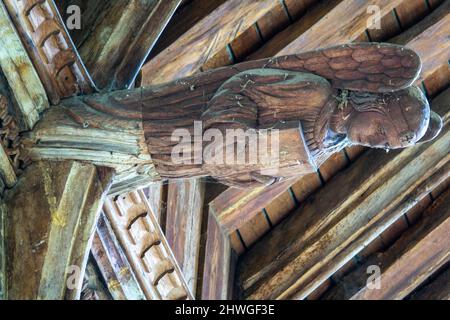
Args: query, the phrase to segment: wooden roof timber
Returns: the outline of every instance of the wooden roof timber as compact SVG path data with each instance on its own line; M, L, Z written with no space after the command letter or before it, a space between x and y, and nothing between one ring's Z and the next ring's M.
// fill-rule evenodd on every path
M92 93L94 90L94 85L77 52L67 31L56 6L53 0L39 1L41 0L22 1L7 0L3 1L16 28L22 39L29 39L31 40L22 42L31 58L48 95L49 99L53 104L57 104L61 99L80 94Z
M412 300L450 300L450 283L448 280L450 277L450 266L446 266L437 276L433 278L431 282L420 288L415 292L414 292L410 298Z
M82 178L88 174L88 169L92 170L92 179L86 177L85 182L93 184L96 188L98 184L95 177L95 167L87 165L87 170L79 162L65 161L56 163L41 162L42 165L30 167L27 172L39 178L39 172L48 180L44 181L45 190L50 206L51 216L54 220L52 204L64 203L68 201L67 207L62 208L65 214L70 214L70 229L64 221L52 221L48 229L55 239L40 239L39 246L47 244L53 246L39 253L45 264L34 269L36 273L36 281L30 285L24 284L25 278L20 276L25 270L20 268L20 251L14 251L4 250L3 245L4 234L3 229L4 215L13 227L11 234L17 237L21 237L20 222L11 220L9 215L15 211L8 205L21 198L28 189L24 187L17 187L14 192L9 192L8 204L2 214L2 220L1 273L1 294L9 298L20 297L29 299L38 297L43 298L78 298L80 286L77 285L78 290L67 291L65 287L65 279L67 275L64 267L72 263L80 267L82 273L87 260L86 250L90 247L93 223L96 222L98 207L109 188L112 176L110 171L99 168L102 173L101 181L104 188L93 190L88 183L86 187L78 185L78 193L69 194L69 190L74 188L72 180L68 181L62 190L58 184L53 190L50 184L64 178L67 172L71 179L78 174L78 178ZM45 79L47 93L54 103L58 102L60 98L87 91L71 90L75 88L86 88L86 78L79 72L87 74L78 58L77 50L71 44L70 37L64 28L53 1L27 1L24 7L13 2L8 3L8 8L15 18L16 27L18 27L22 37L31 37L33 41L25 43L28 48L23 48L20 40L14 29L2 2L2 30L5 37L1 40L12 44L2 50L2 71L11 71L8 75L9 84L20 94L24 95L21 84L17 79L31 80L24 85L28 95L39 93L38 89L43 88L36 85L41 83L38 79L33 67L27 57L26 51L31 52L34 64L39 66L40 77ZM162 264L156 264L152 267L155 285L169 281L164 279L166 273L175 270L172 263L165 259ZM125 68L123 63L134 66L139 69L148 51L145 47L135 46L128 51L133 53L131 59L125 59L119 67ZM169 17L163 13L171 6L171 10L175 10L175 2L161 1L152 14L159 13L158 19L152 19L153 24L159 21L159 28L163 28ZM104 247L105 242L99 243L98 239L106 242L105 234L98 230L94 237L94 252L99 253L99 249L108 249L108 254L112 255L113 260L116 264L118 257L113 255L112 248ZM137 297L136 292L130 292L133 284L127 283L127 274L123 268L118 274L118 280L123 281L120 285L123 289L124 297ZM163 293L165 298L177 298L190 297L190 292L177 286L172 290ZM22 59L19 52L25 52L23 61L25 67L17 70L9 68L14 59ZM75 197L87 194L95 198L93 203L87 202L83 208L77 208L82 201ZM35 232L36 237L41 237L44 229L39 224L34 230L31 226L24 234ZM11 265L6 266L11 271L10 276L6 281L3 271L5 264L9 259ZM39 194L45 191L40 189L28 194L36 199L46 199ZM41 214L50 216L46 210L44 200L41 208L35 210ZM23 175L20 185L31 181L28 175ZM63 234L58 234L59 223L63 223L65 228ZM62 193L63 198L54 198L49 192ZM26 22L28 18L31 24L17 25L22 19ZM165 243L165 254L171 256L170 250ZM119 71L122 80L132 81ZM56 250L57 245L65 245L70 244L61 250ZM142 57L131 49L143 50ZM21 128L22 131L33 128L34 122L27 127ZM34 248L34 243L27 243L23 249L30 247ZM150 34L154 42L157 36L155 32ZM26 96L20 96L21 102L27 102ZM101 267L108 267L108 259L102 259L106 264ZM47 107L44 103L48 100L44 97L40 103ZM61 81L69 87L62 89ZM50 291L48 282L52 280L52 287ZM6 292L8 287L18 289ZM32 112L28 115L24 109L24 116L32 116ZM22 78L13 76L18 72ZM72 58L65 60L66 54ZM49 17L53 18L48 21L44 19ZM103 177L103 172L110 174ZM64 74L65 79L58 78ZM58 259L53 255L59 253ZM31 259L29 255L22 255L25 257ZM149 23L143 25L149 28ZM38 278L42 272L42 279ZM72 169L67 171L66 166ZM62 50L60 55L57 50ZM8 122L3 119L3 124ZM142 40L138 36L137 41ZM70 78L70 74L76 76ZM70 89L70 81L73 85ZM45 223L46 219L40 219ZM69 237L72 241L66 241ZM33 255L36 249L32 249ZM75 230L81 234L76 234ZM170 269L166 269L170 264ZM177 280L182 284L182 280ZM64 48L60 47L62 43Z
M194 297L197 290L197 282L199 266L201 228L203 219L203 205L205 197L205 184L199 179L171 181L168 185L168 199L167 206L165 235L175 257L180 266L186 281Z
M0 26L1 30L0 43L0 65L7 79L13 94L23 116L23 121L26 126L24 129L31 129L39 119L39 113L48 108L49 104L45 90L38 75L33 66L32 62L28 57L27 51L22 44L19 36L15 30L9 17L6 8L3 3L0 3ZM20 62L21 68L16 67Z
M371 150L360 157L351 167L340 173L319 191L307 202L277 226L239 259L238 281L244 297L253 299L268 298L304 298L322 283L334 272L397 219L406 209L397 212L395 208L400 205L430 176L448 162L450 132L448 125L438 140L430 144L423 144L405 151L388 154L384 154ZM432 105L434 109L444 115L447 123L450 115L447 103L450 93L449 89L432 101ZM444 179L449 174L448 170L440 173L440 179Z
M109 220L114 231L133 269L137 279L147 299L177 299L184 300L193 298L189 288L168 244L166 239L160 228L143 192L139 191L116 197L115 199L109 199L105 202L104 211Z
M340 280L339 284L328 292L324 298L329 299L379 299L388 300L405 298L426 279L450 260L450 246L448 234L450 233L450 190L446 190L426 211L419 222L399 239L386 251L374 254L367 259L365 263ZM367 275L367 268L371 265L379 266L381 271L380 280L380 288L376 290L371 290L366 287ZM448 176L450 169L448 162L446 170Z
M286 192L279 195L275 200L265 207L264 213L258 213L245 224L238 229L239 235L246 245L249 246L265 233L270 227L266 221L269 217L271 224L276 224L291 210L302 201L313 191L319 187L321 183L317 176L309 176L301 179ZM421 7L425 3L418 1L408 1L402 3L396 10L396 16L393 12L381 19L381 24L383 28L390 27L389 31L385 36L391 36L401 32L397 19L402 22L404 18L418 15L419 20L422 16L423 9L417 10L417 6ZM450 84L450 69L445 62L442 66L431 75L428 71L423 86L430 97L435 96L439 92ZM346 165L346 157L351 162L362 153L363 148L357 147L354 147L345 149L345 157L336 157L328 161L320 168L319 172L322 180L326 180ZM444 2L441 6L435 9L424 21L417 24L402 34L409 34L409 37L403 39L404 41L423 32L424 37L433 37L433 32L424 32L437 21L448 13L448 2ZM357 39L360 41L368 41L367 34L373 35L373 30L370 30ZM245 251L241 246L240 241L234 241L234 248L240 252ZM384 38L382 31L377 32L377 40L385 41L389 38ZM391 17L398 17L395 21L395 29L391 24ZM236 232L231 235L236 240ZM435 8L439 3L435 2L434 4Z
M211 208L218 218L219 222L230 232L238 228L248 221L263 208L270 204L273 198L278 196L295 183L301 184L299 181L312 178L301 177L299 180L282 182L284 185L268 187L249 191L245 190L229 189L211 203ZM420 85L421 80L425 79L433 74L439 66L447 65L450 50L448 48L450 42L443 38L441 38L442 45L431 48L429 41L434 41L434 35L443 35L449 33L449 23L445 23L445 19L449 18L447 2L434 14L444 18L437 20L437 23L430 26L430 22L435 22L436 18L432 17L415 28L415 37L396 38L396 43L401 44L405 44L415 50L418 50L423 62L421 77L416 84ZM401 43L402 39L407 42ZM228 205L233 202L233 206ZM330 163L334 162L331 159ZM237 199L240 199L238 203Z
M247 203L245 201L247 200L245 196L243 197L244 199L240 198L239 191L235 189L229 189L221 196L215 200L212 204L212 210L214 211L214 202L220 203L220 200L223 200L224 206L228 210L232 211L233 209L238 208L241 203L244 203L244 208L241 210L246 211L245 204L251 207L259 204L251 202ZM217 256L225 255L226 257L229 253L225 252L221 249L221 245L214 248L215 252L220 252ZM234 191L237 194L234 201L232 196L227 199L226 196L230 191L233 194ZM225 272L220 266L217 270L213 271L218 274ZM265 199L273 199L267 193ZM229 207L229 203L233 203L233 207ZM249 210L260 211L257 209L253 208ZM205 277L209 279L209 274L207 273ZM229 267L225 266L224 268L226 269ZM244 193L246 196L247 194L245 191ZM208 268L212 268L209 265ZM212 230L211 234L214 232ZM264 206L260 206L260 208L262 207ZM217 297L221 295L217 295Z
M79 51L83 61L90 72L97 86L102 89L110 90L128 88L132 85L147 56L175 11L182 0L162 0L158 1L147 0L143 1L109 1L105 5L101 15L93 23L92 29L84 33L85 40L80 44Z
M64 162L37 162L28 167L14 188L9 190L3 199L4 218L7 223L6 246L5 252L8 275L6 279L6 298L11 299L75 299L79 297L83 278L68 273L67 267L77 266L72 271L82 275L87 261L90 245L98 214L112 180L113 170L97 168L93 165L69 161ZM68 280L75 285L71 288L67 287Z
M114 300L143 300L145 297L137 281L134 273L119 242L116 237L108 220L102 212L99 218L93 240L91 249L91 253L97 264L100 272L107 285L108 290Z
M280 3L276 0L263 0L259 1L243 0L228 0L205 17L168 47L146 64L142 68L143 76L142 85L156 84L161 83L191 75L195 72L200 70L201 66L210 58L215 54L226 44L239 35L254 23L261 17Z

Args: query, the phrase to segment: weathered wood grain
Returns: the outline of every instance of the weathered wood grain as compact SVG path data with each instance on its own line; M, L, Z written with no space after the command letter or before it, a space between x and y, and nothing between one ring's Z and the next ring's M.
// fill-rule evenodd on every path
M79 56L66 29L56 6L53 0L40 0L24 1L6 0L4 2L19 34L46 90L49 99L53 104L57 104L61 98L71 97L75 95L92 93L94 90L94 85Z
M389 1L387 0L372 0L363 2L356 0L343 0L334 8L317 22L298 37L277 53L277 55L286 55L295 52L301 52L315 49L321 47L353 42L367 27L367 22L372 13L367 11L368 6L374 5L379 7L381 16L388 14L393 9L404 1L402 0Z
M333 0L329 1L317 1L317 3L312 4L310 10L303 17L287 27L286 29L277 34L266 42L257 50L253 53L247 56L245 60L252 60L276 56L280 51L294 41L301 35L331 11L342 1L340 0Z
M147 63L143 69L143 85L162 83L179 78L190 75L199 70L204 63L233 39L238 36L261 17L278 4L278 1L270 0L253 1L249 0L229 0L220 6L203 19L179 38L171 45Z
M133 83L138 73L158 38L180 3L180 0L161 0L157 1L151 0L120 0L111 2L99 18L79 49L83 61L92 75L94 81L99 88L105 90L129 88Z
M390 225L398 218L397 214L391 215L397 205L423 181L447 161L449 149L449 133L447 128L435 143L418 145L417 147L387 155L376 151L370 151L362 156L349 168L332 180L297 211L276 227L247 253L241 257L239 269L239 281L245 297L253 299L266 298L303 298L315 289L335 271ZM448 90L434 100L434 107L444 115L447 123L449 118L447 102L450 91Z
M139 283L147 299L156 300L181 300L192 299L192 295L184 279L183 275L161 230L154 215L151 211L144 194L141 190L127 194L108 199L104 206L104 211L110 222L113 230L122 246Z
M166 221L167 203L167 185L162 182L156 182L152 183L146 188L144 190L147 196L148 202L157 219L161 229L165 232Z
M31 61L24 46L23 46L19 36L15 29L13 24L8 15L8 11L3 3L0 3L0 67L7 80L12 93L17 103L20 113L18 114L23 120L26 127L23 129L32 129L39 118L39 113L48 108L49 104L45 90Z
M221 5L228 0L211 0L207 1L201 0L193 0L188 2L184 5L181 5L174 15L173 18L164 30L159 40L150 54L149 59L152 59L162 51L179 39L183 34L187 32Z
M221 227L217 222L214 215L210 213L208 214L206 252L204 264L202 289L201 296L202 300L224 300L233 298L233 292L234 274L237 257L232 249L229 236L223 232Z
M199 179L189 179L187 180L180 180L170 181L168 187L168 196L166 226L165 234L169 245L182 271L187 284L194 296L196 295L200 246L200 241L205 188L203 181Z
M0 203L0 300L5 300L7 295L6 290L6 262L5 237L6 239L5 228L6 210L6 206L2 200Z
M104 198L112 180L112 170L97 168L91 164L68 161L59 163L39 162L32 165L19 180L15 187L6 193L5 203L7 210L6 220L7 240L7 299L78 299L81 291L83 276L98 215Z
M382 0L375 0L362 2L355 0L332 1L318 2L305 17L299 20L275 36L256 52L248 57L248 60L265 58L277 55L283 55L290 54L294 52L302 52L316 49L320 47L340 44L352 42L366 30L367 26L367 21L371 14L367 12L368 6L373 5L379 6L381 10L381 16L385 16L403 0L392 1Z
M234 231L248 221L263 208L270 204L274 198L280 195L295 182L292 180L288 180L284 182L278 183L268 187L261 187L250 190L231 188L221 194L210 203L210 212L214 214L220 226L229 233Z
M118 275L115 271L103 245L97 233L95 232L91 248L91 253L97 264L100 272L107 286L109 292L114 300L128 300L121 283L118 279Z
M437 275L432 281L425 286L417 290L410 298L412 300L450 300L450 281L447 280L450 279L450 269L448 265L444 270Z
M448 236L450 232L450 211L448 210L450 203L450 193L447 193L441 204L436 206L431 217L418 225L418 228L410 231L396 242L394 246L384 253L379 259L377 264L381 267L381 286L380 290L371 290L366 287L364 287L351 297L351 299L360 300L373 300L377 299L388 300L396 300L404 298L450 259L450 240ZM446 171L450 171L449 166ZM409 249L402 249L406 247Z
M415 25L405 33L398 36L391 40L392 43L404 44L418 53L422 61L422 71L417 83L421 83L425 79L435 72L443 65L447 65L450 58L450 40L448 36L450 33L450 3L446 1L422 21ZM435 45L437 43L440 45Z
M91 250L92 255L96 261L111 294L115 300L144 300L145 297L136 279L133 271L105 215L102 212L97 223L96 233L95 233Z
M450 227L449 194L448 190L444 195L440 196L426 211L419 222L405 233L387 250L373 254L360 266L343 278L339 284L326 293L324 299L349 299L368 300L381 299L386 300L403 299L432 274L448 261L450 254L447 235ZM376 289L371 289L366 286L368 276L367 268L372 265L380 267L380 286ZM447 172L450 167L447 164Z

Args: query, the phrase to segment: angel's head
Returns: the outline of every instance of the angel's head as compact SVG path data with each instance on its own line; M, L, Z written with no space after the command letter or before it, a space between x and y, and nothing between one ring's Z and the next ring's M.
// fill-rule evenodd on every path
M378 148L392 149L403 148L414 145L418 142L422 142L430 140L437 136L442 127L442 119L430 109L427 99L417 87L413 86L405 89L389 93L378 94L350 92L348 99L348 107L351 111L347 116L345 128L348 139L352 144Z

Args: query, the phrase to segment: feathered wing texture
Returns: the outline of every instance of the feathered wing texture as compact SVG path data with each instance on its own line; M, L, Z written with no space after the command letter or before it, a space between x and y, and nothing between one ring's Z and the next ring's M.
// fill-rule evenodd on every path
M419 56L412 50L400 45L381 43L355 43L320 49L314 51L256 61L248 62L234 66L240 70L251 68L263 68L280 69L313 73L329 80L334 88L372 92L391 92L409 87L419 75L421 68L421 61Z

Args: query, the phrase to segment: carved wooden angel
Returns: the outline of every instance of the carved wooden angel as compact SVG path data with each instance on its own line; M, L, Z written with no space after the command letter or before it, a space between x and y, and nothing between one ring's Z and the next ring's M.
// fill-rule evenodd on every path
M423 93L413 85L420 72L421 62L417 54L411 50L396 44L363 43L338 46L295 55L243 63L215 70L159 86L76 98L64 103L72 121L76 120L86 128L108 130L116 135L120 142L120 133L114 132L131 125L143 131L146 146L159 179L211 176L225 184L241 187L270 184L280 180L314 172L330 155L350 145L361 145L374 148L391 149L402 148L433 139L442 127L442 119L431 110ZM276 132L279 142L277 163L253 163L208 162L203 159L204 151L211 149L212 138L204 139L209 132L222 133L225 138L219 145L223 148L239 142L226 139L227 131L232 129L259 134L264 131ZM37 130L34 155L41 155L38 144L58 140L61 148L64 144L53 136L57 130L47 130L43 124ZM184 144L190 148L181 163L174 160L174 151ZM250 159L255 141L247 140L240 152ZM174 139L174 132L181 129L193 136L193 140ZM137 123L123 125L118 122L131 120ZM119 151L109 144L111 153ZM201 124L201 129L196 130L196 123ZM65 156L59 151L60 158ZM90 119L87 123L81 119Z

